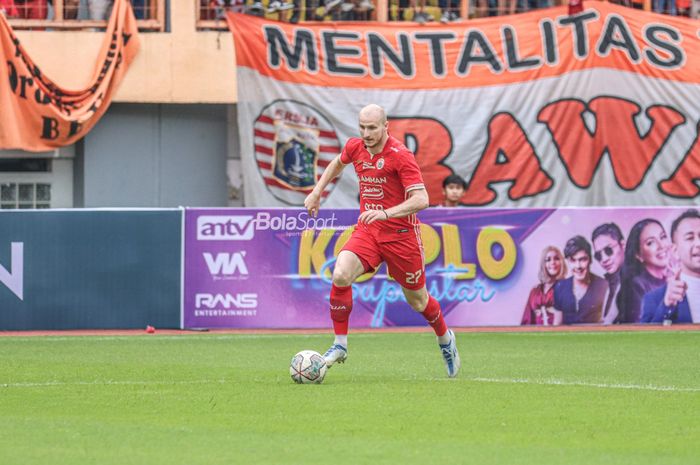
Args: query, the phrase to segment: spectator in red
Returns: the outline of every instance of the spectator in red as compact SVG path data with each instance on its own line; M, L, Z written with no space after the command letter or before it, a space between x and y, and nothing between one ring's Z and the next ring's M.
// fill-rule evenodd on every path
M4 15L9 18L13 18L18 16L18 11L15 5L13 0L0 0L0 13L6 14Z
M17 9L17 17L23 19L46 19L48 10L47 5L47 0L14 0L15 6Z
M80 0L63 0L63 8L64 6L63 13L64 19L74 20L78 18L78 14L80 2Z

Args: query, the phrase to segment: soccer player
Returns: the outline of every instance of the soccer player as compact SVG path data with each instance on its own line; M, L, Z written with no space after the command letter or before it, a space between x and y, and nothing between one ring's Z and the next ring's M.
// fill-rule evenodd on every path
M345 166L352 163L359 179L360 201L360 214L357 225L350 238L338 255L333 273L330 297L330 312L335 335L335 342L324 355L328 367L345 361L348 353L347 338L350 314L352 309L352 284L361 275L377 268L383 260L387 263L389 274L401 285L408 304L422 315L435 331L449 377L456 377L461 364L453 332L447 327L438 301L429 295L426 288L424 258L417 212L428 207L428 195L413 153L395 138L388 134L388 123L384 109L372 103L359 112L360 138L349 138L341 154L331 161L311 193L306 198L304 204L310 215L316 216L320 207L321 194L330 181L340 175Z

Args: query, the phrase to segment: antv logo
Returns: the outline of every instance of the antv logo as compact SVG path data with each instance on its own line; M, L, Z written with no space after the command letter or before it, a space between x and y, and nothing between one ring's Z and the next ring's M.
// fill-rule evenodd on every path
M11 245L11 261L10 272L0 263L0 281L21 300L23 301L23 270L24 266L23 259L23 242L13 242Z
M201 216L197 218L197 240L251 240L254 235L254 218L250 215L235 215L231 216Z

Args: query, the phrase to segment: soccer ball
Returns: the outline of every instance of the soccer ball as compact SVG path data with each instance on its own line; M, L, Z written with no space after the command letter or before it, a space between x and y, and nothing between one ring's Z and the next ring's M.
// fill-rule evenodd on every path
M320 384L323 380L327 371L325 360L319 353L311 350L303 350L294 355L291 361L289 371L291 376L295 383L300 384Z

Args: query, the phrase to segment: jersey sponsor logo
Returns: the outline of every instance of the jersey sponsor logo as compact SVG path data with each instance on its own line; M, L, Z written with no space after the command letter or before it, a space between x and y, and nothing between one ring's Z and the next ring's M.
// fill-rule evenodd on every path
M369 200L378 200L384 198L384 193L382 185L374 185L361 183L360 188L361 198Z
M382 204L376 203L371 203L367 202L365 203L364 204L364 209L367 210L384 210L384 206Z
M360 177L360 181L366 183L379 184L383 184L387 182L387 177L385 176L380 177L361 175Z
M253 131L255 156L259 171L268 190L278 199L288 204L302 205L306 195L315 184L323 170L341 150L340 143L335 129L331 122L316 109L306 104L289 100L276 100L265 107L254 123ZM326 189L324 197L334 188L336 179Z

